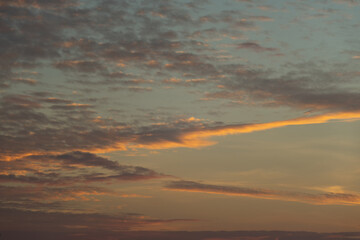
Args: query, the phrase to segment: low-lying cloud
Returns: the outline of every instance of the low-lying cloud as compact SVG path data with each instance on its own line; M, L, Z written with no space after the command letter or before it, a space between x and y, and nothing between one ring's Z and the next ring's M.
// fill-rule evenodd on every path
M176 191L193 192L215 194L219 194L233 196L240 196L254 198L267 199L271 199L285 201L289 201L300 202L317 205L360 205L360 195L349 193L308 193L300 192L282 191L266 189L246 187L242 187L206 184L192 181L173 181L166 185L164 189Z

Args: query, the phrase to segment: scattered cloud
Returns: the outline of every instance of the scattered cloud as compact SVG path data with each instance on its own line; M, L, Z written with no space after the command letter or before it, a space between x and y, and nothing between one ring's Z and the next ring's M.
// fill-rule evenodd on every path
M300 9L311 11L309 16L317 21L332 21L332 29L321 29L326 25L297 26L315 38L326 30L330 32L342 25L344 33L357 26L353 16L344 14L348 6L359 5L355 0L328 0L320 3L339 3L322 9L310 8L306 2L286 4L280 9L273 5L261 6L261 1L253 0L230 1L213 8L208 0L190 1L137 1L31 0L3 0L0 4L1 17L0 62L0 201L0 225L6 224L6 231L33 231L47 228L61 233L62 239L101 238L101 233L107 232L114 238L121 231L149 226L191 221L187 219L158 219L136 214L110 215L89 211L97 201L151 201L151 194L122 188L123 184L134 185L142 182L173 177L146 167L122 164L122 158L106 157L99 154L115 151L127 151L126 157L137 151L139 156L148 149L198 148L215 144L212 137L261 131L282 127L359 120L360 93L355 86L359 75L355 66L359 53L350 49L356 42L353 34L343 34L348 51L335 47L321 57L308 54L318 42L314 40L302 45L302 40L294 35L286 41L275 35L278 30L288 35L290 26L282 21ZM295 193L248 188L221 186L184 181L171 183L167 188L175 190L198 191L304 202L316 204L357 204L358 195L341 192L339 188L326 189L335 193L315 194ZM287 107L301 115L304 110L312 113L305 117L261 123L245 122L241 119L228 121L227 114L219 114L214 121L205 119L218 104L227 100L239 106L250 105L254 107ZM236 239L237 235L198 233L206 239ZM347 59L331 57L337 51L348 54ZM267 235L262 233L252 237L258 239ZM316 51L325 52L322 44ZM122 236L136 236L126 232ZM283 11L281 17L274 11ZM210 101L192 101L197 98ZM185 97L172 97L172 93ZM330 47L336 41L328 41ZM189 236L186 232L178 235ZM10 222L17 222L17 227ZM285 14L287 8L292 10Z

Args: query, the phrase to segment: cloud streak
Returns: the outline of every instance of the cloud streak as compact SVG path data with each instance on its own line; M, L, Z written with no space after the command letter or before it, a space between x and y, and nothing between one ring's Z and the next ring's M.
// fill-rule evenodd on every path
M341 113L330 113L321 115L297 118L281 121L276 121L267 123L251 124L243 124L213 127L203 127L191 128L180 131L175 131L171 132L167 135L169 139L161 138L160 132L153 132L149 135L143 134L147 137L140 138L135 142L141 142L136 147L152 148L156 149L178 147L199 147L214 144L214 142L209 141L208 138L227 135L248 133L289 126L308 125L326 123L333 121L347 121L351 120L356 121L360 119L360 112L345 112ZM173 141L169 141L171 136L175 139Z
M253 198L268 199L287 201L301 202L310 204L319 205L360 205L360 195L347 193L333 193L331 192L319 194L298 192L283 191L279 191L267 189L254 188L248 187L241 187L218 185L206 184L190 181L174 181L166 185L164 189L176 191L194 192L225 195L234 196L240 196Z

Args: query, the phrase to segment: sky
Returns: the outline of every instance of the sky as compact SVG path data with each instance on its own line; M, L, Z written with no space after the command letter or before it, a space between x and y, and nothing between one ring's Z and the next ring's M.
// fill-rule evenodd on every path
M102 0L0 0L0 239L54 239L55 235L61 239L227 239L231 240L266 239L360 239L360 210L360 42L360 1L354 0Z

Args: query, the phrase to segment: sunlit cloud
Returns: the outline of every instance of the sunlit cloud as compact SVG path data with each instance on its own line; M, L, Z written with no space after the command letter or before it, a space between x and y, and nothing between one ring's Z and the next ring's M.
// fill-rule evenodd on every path
M255 132L289 126L306 125L328 123L332 121L356 121L360 119L360 112L346 112L342 113L332 113L308 117L304 117L280 121L276 121L267 123L251 124L243 124L226 126L222 126L210 128L202 127L203 128L189 129L185 130L179 133L176 139L178 141L168 141L164 140L151 142L152 136L148 136L149 140L146 144L136 144L135 146L139 148L149 148L158 149L180 147L192 147L196 148L214 144L216 143L208 139L212 137ZM141 138L136 141L141 143ZM153 138L156 139L156 134Z
M66 134L60 130L51 133L56 134L58 138L63 138L69 144L63 145L53 145L46 151L40 149L40 144L50 144L43 140L39 142L31 142L33 150L37 148L40 150L25 152L14 146L7 148L2 158L7 161L14 160L25 156L50 154L55 155L64 153L70 151L85 151L95 153L103 153L117 151L125 151L129 149L143 148L148 149L166 149L183 147L188 148L196 148L213 145L216 143L211 137L248 133L273 129L290 126L307 125L330 123L334 121L345 122L352 121L356 121L360 119L360 112L341 112L339 113L329 113L325 114L264 123L253 124L255 123L227 125L211 126L211 124L205 123L198 119L194 118L175 122L171 125L168 124L154 125L136 133L133 129L108 127L109 128L102 128L96 131L84 131L80 133L75 142L71 139L68 139ZM28 135L29 138L36 139L37 133ZM97 139L101 135L102 141L98 142ZM99 124L96 120L93 124ZM42 135L43 138L48 136ZM24 137L20 140L24 141Z

